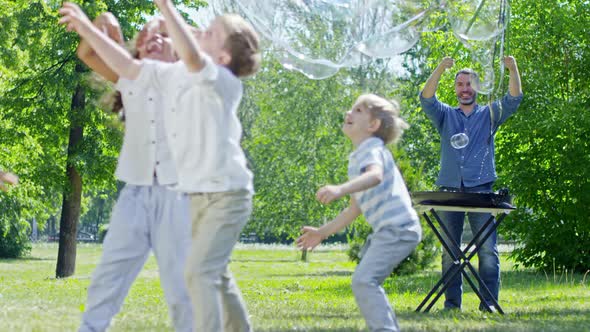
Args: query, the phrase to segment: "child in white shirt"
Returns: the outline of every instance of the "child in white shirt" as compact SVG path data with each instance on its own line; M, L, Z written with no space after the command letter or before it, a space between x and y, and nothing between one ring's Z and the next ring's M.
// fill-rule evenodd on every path
M243 299L228 268L231 252L252 210L252 173L247 169L245 156L240 146L241 126L236 114L243 90L239 77L251 75L258 69L260 61L259 44L256 32L238 15L217 16L206 31L192 31L169 1L155 1L165 18L167 30L173 41L175 50L181 61L173 64L133 59L117 45L103 38L89 27L88 19L74 4L65 4L60 13L64 16L61 21L91 43L96 51L120 76L134 80L138 84L154 84L167 99L165 115L168 132L172 139L171 150L178 174L176 189L191 194L192 244L186 270L186 277L194 309L195 331L251 331L251 326Z
M170 186L177 184L178 176L171 156L170 137L164 118L164 101L161 92L153 87L140 87L132 81L119 76L96 52L86 40L82 40L78 49L78 55L91 69L113 83L121 94L125 117L125 132L116 172L117 178L126 183L113 210L107 235L104 241L102 258L95 270L88 291L88 299L79 331L103 331L107 329L114 315L118 312L131 285L141 270L152 250L158 262L162 285L175 331L192 331L193 326L192 311L188 290L184 282L184 265L190 244L190 224L189 201L187 195L170 189ZM152 20L140 32L136 41L138 59L156 59L168 62L176 61L170 40L166 35L152 32L159 29L160 20ZM111 13L103 13L95 19L95 26L107 33L103 37L122 44L123 39L118 22Z

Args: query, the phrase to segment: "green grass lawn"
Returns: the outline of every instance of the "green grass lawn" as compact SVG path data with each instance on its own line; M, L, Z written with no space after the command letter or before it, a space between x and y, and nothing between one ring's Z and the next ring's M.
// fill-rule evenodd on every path
M300 253L291 248L268 246L244 245L235 250L231 267L244 295L256 331L359 331L364 329L364 322L355 304L350 285L355 264L348 261L344 251L336 247L329 250L325 247L308 255L308 262L300 262ZM590 275L548 275L515 268L504 256L502 262L502 285L499 301L507 315L482 313L477 310L478 299L469 288L464 297L464 308L462 312L443 312L441 299L430 313L415 313L415 309L439 277L438 267L410 276L397 277L386 282L385 288L397 314L403 331L590 331ZM0 260L0 331L76 331L85 304L90 275L100 257L101 245L78 244L76 276L65 279L55 279L57 244L36 244L30 258L17 260ZM157 264L152 256L134 284L121 311L114 319L111 331L172 331L159 282Z

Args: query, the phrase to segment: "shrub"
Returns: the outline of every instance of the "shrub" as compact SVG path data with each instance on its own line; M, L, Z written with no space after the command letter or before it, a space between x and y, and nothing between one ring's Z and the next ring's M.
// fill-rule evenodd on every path
M5 223L0 225L0 258L17 258L25 256L29 254L31 249L30 241L28 235L29 227L28 223Z
M12 196L4 195L0 201L0 211L3 211L0 215L0 258L17 258L25 256L30 252L31 246L29 237L30 229L30 224L21 216L21 206L18 199Z
M19 219L13 219L3 218L0 222L0 258L17 258L25 256L29 254L31 250L31 243L29 237L29 233L30 227L29 223L20 221Z

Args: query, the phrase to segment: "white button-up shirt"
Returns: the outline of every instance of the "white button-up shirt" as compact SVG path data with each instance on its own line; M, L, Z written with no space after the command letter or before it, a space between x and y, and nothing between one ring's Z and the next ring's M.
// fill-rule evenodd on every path
M172 156L175 163L178 180L174 190L192 193L203 192L220 192L244 190L253 191L252 174L248 168L245 156L240 144L242 129L236 113L243 94L242 82L226 68L215 64L210 58L204 57L205 66L200 72L190 73L183 62L168 63L144 60L140 75L136 82L139 89L154 86L164 98L166 132L169 139ZM153 77L149 82L141 78Z
M169 145L170 140L165 123L164 112L164 102L162 94L153 84L144 84L154 79L144 72L135 80L119 79L116 85L116 89L121 92L126 121L124 139L116 171L117 178L127 183L137 185L152 185L156 174L159 184L170 185L177 183L177 175Z

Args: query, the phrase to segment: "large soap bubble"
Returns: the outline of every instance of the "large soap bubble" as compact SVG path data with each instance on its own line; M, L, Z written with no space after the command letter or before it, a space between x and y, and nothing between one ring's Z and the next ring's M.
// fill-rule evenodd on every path
M477 69L480 73L480 82L477 91L483 94L490 94L493 90L495 81L494 60L501 58L503 51L503 36L505 29L505 21L508 9L508 5L506 1L491 0L456 0L447 2L445 9L449 23L454 34L458 39L469 51L473 60L476 64Z
M449 22L454 33L461 41L478 40L489 40L500 35L505 30L500 16L502 10L503 2L490 0L454 0L447 3L445 8Z
M364 59L387 58L403 53L414 46L420 38L419 25L427 14L427 8L423 8L419 0L392 1L382 0L331 0L219 0L211 2L214 11L218 13L231 11L240 13L252 23L259 33L271 42L278 59L286 68L299 71L312 79L322 79L333 75L341 68L358 66Z
M421 32L439 29L445 21L456 37L469 51L482 75L480 93L489 93L494 85L494 57L498 55L495 49L497 43L503 36L505 25L503 18L507 5L507 0L356 0L212 0L210 4L215 13L236 12L245 17L270 44L276 57L285 68L298 71L313 79L322 79L332 76L342 68L355 67L372 59L390 58L408 51L419 41Z

